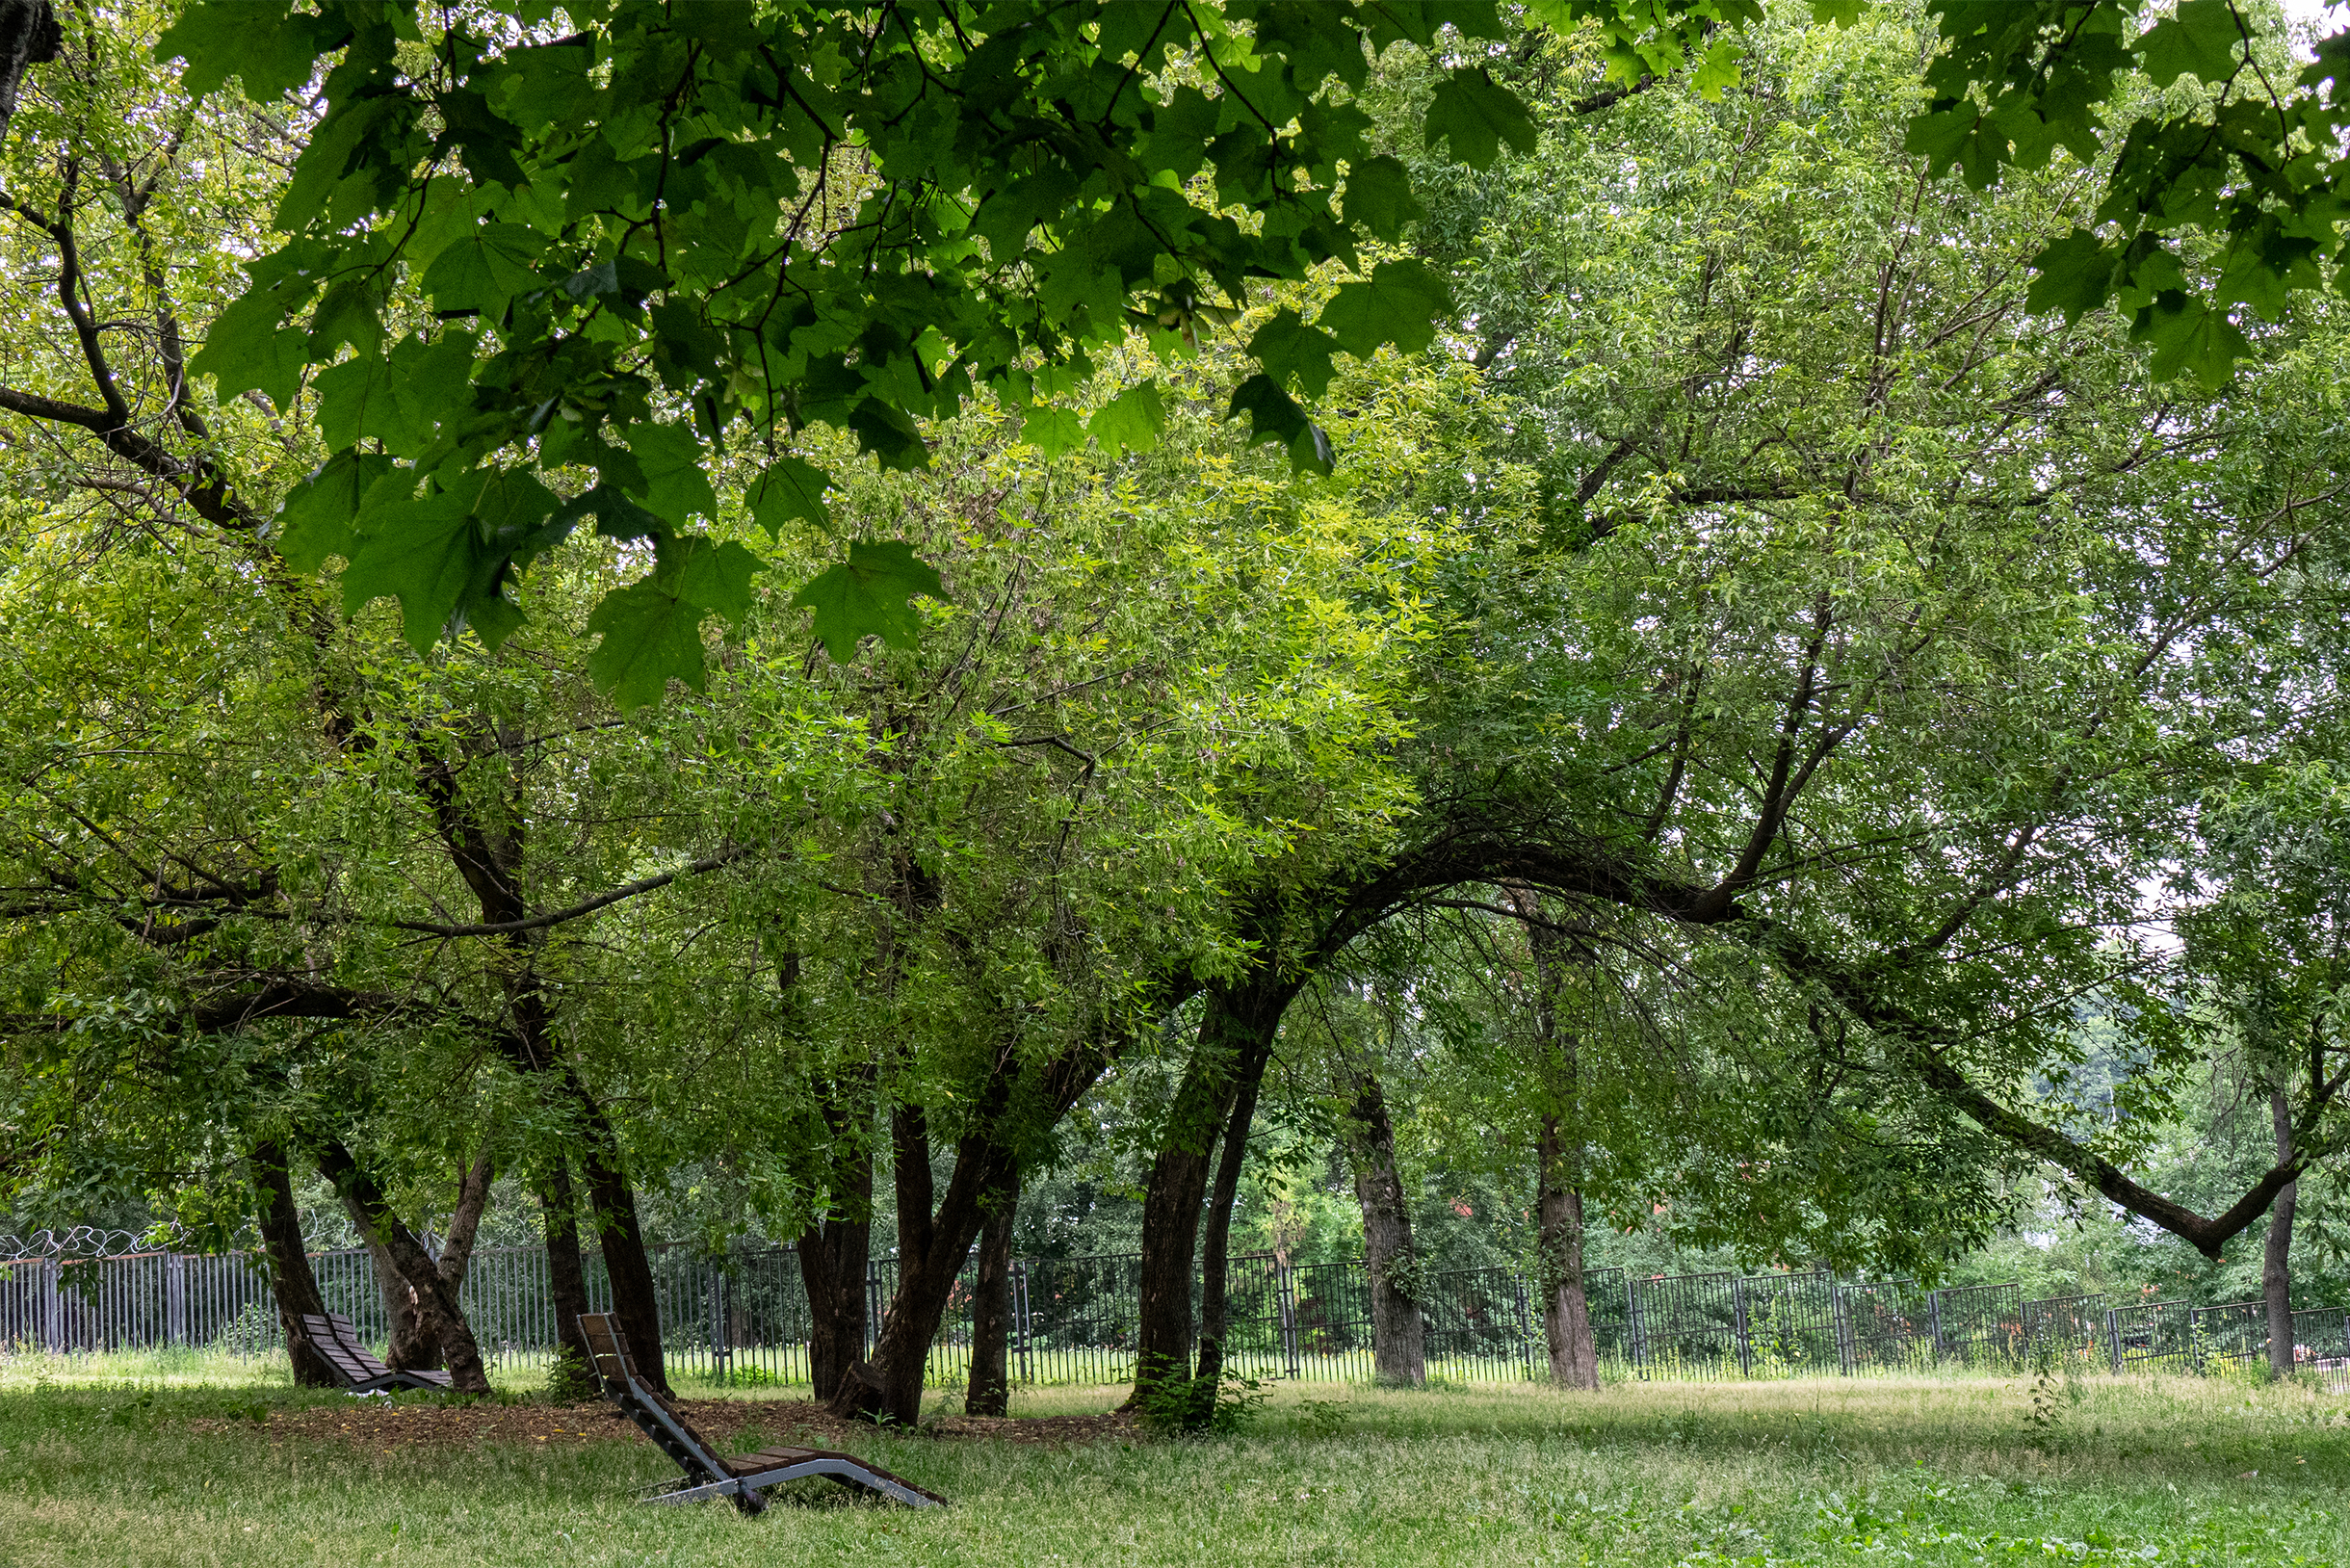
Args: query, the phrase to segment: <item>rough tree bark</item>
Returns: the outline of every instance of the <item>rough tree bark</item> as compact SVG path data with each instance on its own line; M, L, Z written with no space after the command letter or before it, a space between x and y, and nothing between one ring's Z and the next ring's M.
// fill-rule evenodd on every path
M1213 1146L1233 1101L1233 1064L1246 1045L1246 1032L1225 992L1210 991L1191 1055L1163 1127L1145 1191L1139 1259L1136 1377L1128 1407L1137 1405L1154 1386L1188 1383L1193 1373L1192 1282Z
M1286 995L1272 1005L1268 1017L1265 1009L1249 1009L1245 1016L1255 1035L1236 1068L1233 1098L1207 1206L1201 1246L1201 1311L1196 1376L1198 1408L1191 1415L1203 1422L1211 1413L1223 1371L1227 1321L1230 1228L1260 1088Z
M605 1262L613 1306L640 1379L666 1394L670 1392L662 1349L658 1296L630 1185L617 1152L617 1139L605 1113L574 1078L575 1094L590 1132L581 1155L588 1196Z
M809 1350L814 1396L820 1402L831 1400L867 1349L868 1284L873 1189L873 1155L858 1117L847 1110L847 1100L870 1110L870 1081L863 1095L824 1092L819 1099L833 1142L828 1154L828 1208L799 1236L796 1249L811 1313Z
M298 1327L303 1315L324 1315L326 1309L304 1247L298 1209L293 1198L285 1148L281 1142L272 1139L255 1142L249 1157L249 1170L259 1199L257 1220L270 1268L271 1283L297 1386L324 1388L340 1387L341 1380Z
M874 1175L871 1132L876 1107L877 1067L869 1059L817 1085L816 1102L827 1135L820 1170L826 1205L798 1238L796 1249L811 1315L809 1352L814 1398L821 1403L831 1400L867 1349L869 1274ZM777 962L777 980L793 1035L798 1035L801 960L796 951L787 951Z
M2291 1376L2297 1368L2290 1296L2289 1260L2298 1181L2285 1183L2273 1200L2270 1224L2263 1249L2262 1285L2268 1329L2270 1368L2276 1377ZM2282 1090L2271 1093L2271 1108L2279 1165L2291 1164L2294 1155L2293 1124L2288 1099Z
M1011 1325L1011 1242L1020 1185L1015 1177L997 1207L988 1214L981 1233L973 1311L971 1368L964 1407L968 1414L1001 1417L1008 1415L1008 1337Z
M870 1362L856 1365L827 1406L835 1415L910 1423L918 1419L927 1354L960 1269L986 1216L1017 1189L1023 1149L1034 1149L1102 1074L1126 1038L1122 1022L1105 1019L1085 1040L1061 1051L1038 1072L1024 1074L1015 1055L1005 1052L970 1103L974 1133L959 1140L948 1188L923 1225L901 1228L900 1283ZM893 1139L903 1150L898 1167L909 1179L900 1189L900 1202L927 1199L929 1159L927 1126L919 1116L894 1119ZM1164 998L1164 1009L1179 1005L1188 991ZM927 1233L928 1242L912 1251L904 1244Z
M370 1246L384 1245L400 1277L412 1289L426 1329L442 1346L455 1392L486 1395L491 1391L475 1339L455 1291L416 1237L398 1216L379 1185L339 1141L328 1139L317 1149L317 1165L321 1173L349 1204Z
M1387 1385L1418 1386L1424 1381L1424 1323L1417 1299L1417 1262L1407 1203L1395 1155L1393 1127L1378 1079L1367 1070L1355 1073L1356 1099L1352 1109L1355 1183L1364 1216L1367 1260L1371 1300L1375 1380Z
M559 1156L548 1162L536 1190L544 1226L551 1303L557 1319L556 1333L559 1346L576 1354L583 1369L589 1364L589 1350L578 1319L591 1309L586 1286L585 1262L578 1233L576 1196L567 1163Z
M427 1329L415 1290L399 1272L388 1247L376 1236L350 1194L341 1194L344 1205L367 1243L390 1328L385 1364L396 1370L437 1370L445 1357L438 1338ZM494 1168L490 1150L486 1145L460 1179L458 1198L435 1266L454 1293L461 1290L482 1214L485 1208Z
M913 1424L918 1421L927 1356L959 1272L987 1213L999 1206L1017 1182L1017 1162L1009 1149L977 1137L959 1142L953 1176L934 1213L930 1207L929 1144L926 1121L918 1108L908 1108L892 1118L901 1208L899 1281L871 1361L854 1364L827 1406L835 1415ZM907 1205L920 1204L919 1218L908 1215Z
M1543 1170L1538 1192L1539 1243L1543 1267L1544 1330L1551 1381L1557 1387L1596 1392L1599 1387L1595 1341L1584 1282L1582 1194L1573 1185L1551 1174L1564 1164L1564 1144L1555 1117L1544 1117L1540 1137Z
M1538 894L1513 887L1506 893L1526 927L1532 962L1534 1030L1550 1079L1545 1096L1550 1108L1541 1118L1537 1141L1537 1241L1545 1339L1551 1379L1554 1386L1596 1392L1599 1386L1595 1339L1589 1313L1583 1267L1582 1141L1568 1137L1558 1110L1573 1111L1579 1089L1579 1039L1559 1027L1558 1003L1573 955L1569 942L1547 922Z

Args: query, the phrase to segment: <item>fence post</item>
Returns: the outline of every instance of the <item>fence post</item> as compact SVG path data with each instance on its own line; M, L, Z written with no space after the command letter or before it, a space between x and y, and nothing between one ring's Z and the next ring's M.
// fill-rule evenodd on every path
M720 1260L713 1258L706 1263L709 1272L705 1292L709 1341L713 1370L718 1382L723 1385L728 1381L727 1330L724 1316L725 1275Z
M166 1257L166 1274L167 1344L175 1346L184 1346L188 1342L185 1258L176 1252L167 1252Z
M1854 1371L1854 1357L1853 1337L1849 1298L1844 1289L1832 1278L1830 1283L1832 1317L1839 1353L1841 1375L1851 1376Z
M1020 1369L1020 1379L1025 1385L1033 1382L1031 1359L1031 1333L1029 1293L1029 1273L1026 1260L1019 1260L1012 1264L1011 1284L1013 1318L1013 1329Z
M2187 1370L2200 1374L2203 1371L2203 1358L2201 1352L2200 1318L2203 1309L2190 1305L2188 1309L2185 1358Z
M1942 1291L1936 1290L1929 1294L1934 1360L1938 1366L1944 1357L1944 1328L1942 1317Z
M1648 1350L1637 1283L1628 1269L1626 1277L1627 1313L1633 1365L1641 1380L1646 1380L1648 1370Z
M1527 1381L1535 1381L1533 1351L1533 1333L1527 1282L1524 1275L1512 1272L1520 1321L1522 1357Z
M38 1299L44 1348L54 1354L62 1349L62 1305L59 1287L61 1263L52 1257L38 1264L39 1294Z
M1744 1278L1733 1278L1734 1325L1736 1336L1741 1376L1752 1376L1752 1350L1749 1330L1749 1315Z
M1296 1331L1296 1296L1293 1266L1277 1258L1275 1262L1275 1299L1288 1377L1296 1381L1301 1375Z
M2109 1309L2106 1313L2106 1322L2111 1369L2115 1374L2119 1374L2123 1368L2122 1346L2118 1327L2118 1309Z

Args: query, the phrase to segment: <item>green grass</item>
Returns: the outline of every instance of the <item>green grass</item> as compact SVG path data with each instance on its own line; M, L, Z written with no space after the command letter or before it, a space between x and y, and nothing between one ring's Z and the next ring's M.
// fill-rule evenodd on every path
M1113 1439L1069 1449L875 1432L857 1445L874 1458L956 1500L935 1515L867 1504L812 1482L755 1521L722 1506L634 1507L628 1489L666 1477L666 1466L640 1439L370 1452L317 1439L272 1445L273 1416L342 1399L268 1384L210 1387L159 1374L139 1386L30 1381L17 1365L0 1375L0 1564L1380 1564L1987 1563L2350 1564L2350 1401L2305 1387L2263 1387L2219 1378L2079 1383L2049 1433L2028 1428L2029 1386L2018 1380L1871 1380L1621 1386L1590 1398L1514 1388L1281 1390L1249 1435L1190 1443ZM1048 1390L1015 1396L1016 1415L1106 1409L1115 1391ZM230 1418L222 1431L193 1430L199 1417Z

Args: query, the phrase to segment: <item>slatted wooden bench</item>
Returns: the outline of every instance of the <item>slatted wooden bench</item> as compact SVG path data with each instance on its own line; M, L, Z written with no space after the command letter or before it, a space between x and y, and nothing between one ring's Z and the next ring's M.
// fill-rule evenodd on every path
M449 1390L452 1385L451 1374L445 1371L391 1370L364 1348L351 1320L337 1314L302 1315L298 1320L309 1344L353 1393L399 1388Z
M686 1474L682 1481L642 1501L650 1503L678 1503L725 1497L744 1513L757 1514L767 1507L766 1487L815 1475L915 1507L945 1505L946 1499L852 1454L796 1447L773 1447L746 1456L725 1456L694 1430L673 1404L638 1376L616 1323L606 1314L581 1316L579 1322L589 1348L592 1367L607 1397Z

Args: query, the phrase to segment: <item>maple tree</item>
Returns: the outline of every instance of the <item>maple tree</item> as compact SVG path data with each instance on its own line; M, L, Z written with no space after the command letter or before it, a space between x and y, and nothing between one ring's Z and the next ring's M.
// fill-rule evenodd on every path
M651 543L650 570L595 610L597 684L634 707L677 676L699 685L702 622L744 614L756 557L694 531L719 510L707 472L729 441L754 445L766 460L746 503L765 529L829 528L832 480L794 439L812 421L847 431L886 469L927 462L922 422L953 414L980 390L1026 417L1031 440L1050 454L1090 436L1111 449L1149 446L1166 417L1157 383L1132 385L1084 418L1071 404L1102 347L1139 332L1173 353L1247 302L1250 279L1298 279L1333 264L1352 271L1311 324L1285 310L1249 340L1260 368L1231 393L1231 409L1305 471L1331 468L1330 440L1291 391L1322 392L1334 354L1425 347L1448 302L1444 281L1420 260L1362 248L1397 240L1419 210L1400 161L1370 144L1371 118L1347 96L1390 43L1454 49L1425 114L1425 138L1476 167L1534 143L1532 120L1480 62L1504 26L1494 5L859 5L566 7L533 0L463 13L429 34L412 5L332 0L312 11L205 0L159 40L192 94L239 79L248 97L269 100L318 80L319 115L274 215L285 243L248 263L249 286L189 363L225 397L256 390L283 409L310 388L331 458L282 504L278 548L299 568L342 556L346 603L396 596L416 647L467 626L493 647L521 622L513 580L588 517L606 537ZM870 633L903 643L917 625L908 599L947 589L903 545L857 541L798 593L836 660ZM1681 5L1649 51L1668 66L1724 6ZM1641 26L1590 0L1561 0L1552 11Z

